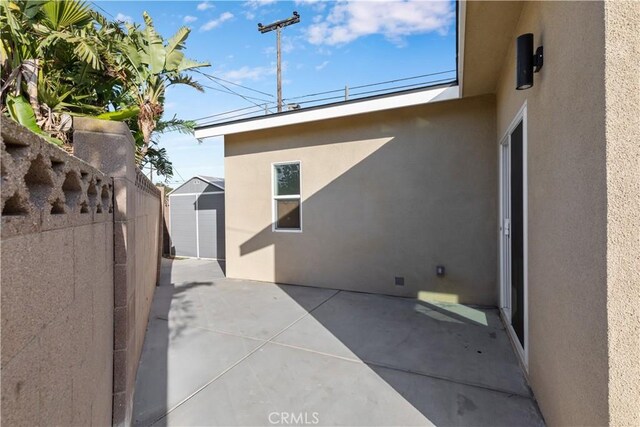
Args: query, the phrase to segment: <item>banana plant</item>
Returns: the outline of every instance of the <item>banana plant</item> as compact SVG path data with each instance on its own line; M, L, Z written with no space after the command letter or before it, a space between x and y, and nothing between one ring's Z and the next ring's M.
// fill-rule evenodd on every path
M8 95L6 101L7 105L7 109L12 119L19 123L31 131L39 135L51 143L57 145L63 145L62 141L49 135L43 131L37 123L34 111L31 106L22 96Z
M140 154L144 157L149 149L152 133L156 129L157 123L164 111L164 99L167 86L182 84L203 92L203 87L186 72L202 67L210 66L209 62L199 62L186 58L184 54L185 42L190 32L190 28L182 27L166 42L155 29L151 17L144 11L143 16L145 25L144 29L134 25L127 25L128 37L125 38L124 63L132 76L131 93L136 100L139 111L137 123L142 135L143 144Z

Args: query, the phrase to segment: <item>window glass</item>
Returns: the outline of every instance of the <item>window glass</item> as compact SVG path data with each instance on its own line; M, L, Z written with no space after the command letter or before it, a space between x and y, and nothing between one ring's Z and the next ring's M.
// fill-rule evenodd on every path
M300 166L297 162L292 164L275 165L275 181L276 196L289 195L300 195Z
M277 217L276 224L276 229L300 229L300 199L285 199L283 200L276 200L276 213Z
M273 202L274 230L301 230L301 223L300 166L300 162L294 162L274 165Z

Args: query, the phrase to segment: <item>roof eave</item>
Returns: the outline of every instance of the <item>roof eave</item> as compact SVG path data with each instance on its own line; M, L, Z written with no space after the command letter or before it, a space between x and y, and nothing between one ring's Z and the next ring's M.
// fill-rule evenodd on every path
M371 99L361 99L335 104L309 108L286 113L259 117L199 127L195 131L195 137L199 139L253 131L306 123L386 110L444 101L459 98L459 85L449 84L423 90L378 97Z

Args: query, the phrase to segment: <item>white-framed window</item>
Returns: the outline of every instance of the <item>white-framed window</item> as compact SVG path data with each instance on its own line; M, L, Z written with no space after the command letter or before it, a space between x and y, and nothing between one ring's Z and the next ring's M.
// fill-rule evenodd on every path
M272 170L273 218L273 231L298 232L302 232L301 199L301 165L300 161L292 161L291 162L273 163Z

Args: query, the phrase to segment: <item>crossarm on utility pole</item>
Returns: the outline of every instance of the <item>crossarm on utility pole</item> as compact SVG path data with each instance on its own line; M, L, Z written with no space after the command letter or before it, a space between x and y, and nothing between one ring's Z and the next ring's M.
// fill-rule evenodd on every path
M295 10L292 17L272 23L268 25L264 26L260 23L258 23L258 30L263 34L274 30L276 31L277 47L277 111L282 112L283 108L281 70L282 72L281 59L282 55L281 50L281 32L283 28L300 22L300 16Z

